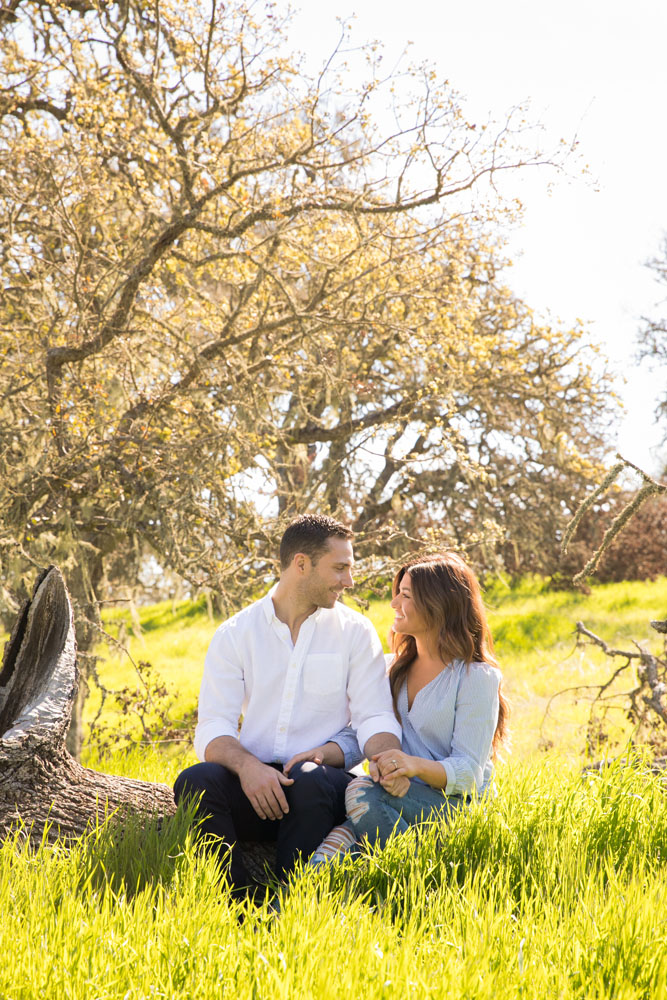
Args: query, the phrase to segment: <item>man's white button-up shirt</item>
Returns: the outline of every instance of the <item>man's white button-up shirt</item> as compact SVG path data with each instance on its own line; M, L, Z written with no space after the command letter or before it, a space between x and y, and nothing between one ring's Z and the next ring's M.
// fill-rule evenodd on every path
M288 626L276 617L271 592L223 623L215 632L206 656L194 745L198 758L203 761L208 743L220 736L238 737L242 745L262 761L284 763L295 754L327 742L351 723L361 748L376 733L389 731L401 739L401 728L394 715L381 644L373 626L364 616L337 601L333 608L319 608L303 622L294 645Z

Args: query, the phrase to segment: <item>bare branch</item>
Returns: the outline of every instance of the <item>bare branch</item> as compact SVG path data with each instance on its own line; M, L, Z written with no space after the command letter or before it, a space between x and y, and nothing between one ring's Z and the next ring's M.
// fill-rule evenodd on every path
M585 513L589 510L596 500L605 493L623 470L625 466L622 461L614 465L597 488L592 493L587 496L578 509L570 522L564 535L561 546L561 551L565 553L572 537L575 533Z
M580 572L573 577L573 583L580 583L594 572L601 557L613 540L647 499L653 495L667 493L667 484L659 483L637 466L625 459L620 454L616 457L620 460L609 472L602 482L580 507L569 525L564 537L562 550L565 551L572 536L583 516L590 508L594 501L603 495L624 468L631 468L643 478L643 485L614 519L605 534L600 545Z

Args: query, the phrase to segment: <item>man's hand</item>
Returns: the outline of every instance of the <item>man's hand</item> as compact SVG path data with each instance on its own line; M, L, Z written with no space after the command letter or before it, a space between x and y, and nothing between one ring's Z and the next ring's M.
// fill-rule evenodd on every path
M255 759L251 759L245 763L237 773L243 790L258 816L263 819L280 820L289 810L288 804L283 791L283 786L293 785L293 779L288 778L285 774Z
M298 763L306 761L311 761L319 765L323 763L324 757L324 746L319 746L307 751L296 754L287 762L283 765L283 774L288 775L292 767Z
M395 753L400 752L401 742L394 734L386 732L381 732L375 734L368 739L363 749L369 761L369 773L372 780L377 783L380 779L381 775L376 762L380 755L387 752Z
M389 794L400 798L406 795L410 787L410 779L404 776L388 776L380 779L381 785Z
M410 786L410 778L415 775L414 758L400 750L386 750L374 755L370 766L375 766L378 777L373 779L379 781L383 788L393 796L402 797L406 794Z
M314 748L310 750L301 752L293 756L283 767L283 773L288 774L293 766L298 763L306 761L311 761L317 764L325 764L336 767L344 767L344 755L342 750L337 743L331 741L327 743Z

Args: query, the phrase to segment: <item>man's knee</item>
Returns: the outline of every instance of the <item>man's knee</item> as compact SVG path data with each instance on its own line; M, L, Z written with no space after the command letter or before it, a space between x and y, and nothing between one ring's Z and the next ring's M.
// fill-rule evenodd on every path
M191 766L179 774L174 785L174 796L177 803L184 799L201 798L202 796L213 795L217 798L224 797L227 792L233 775L228 769L219 764L208 762L203 762Z
M285 793L289 800L307 800L312 795L326 791L331 787L323 766L311 761L301 761L292 767L288 776L293 779L294 784L285 788Z
M304 780L308 782L320 782L325 774L325 766L314 761L301 761L293 765L289 773L289 777L295 780Z
M290 808L303 809L314 808L322 808L328 805L338 813L343 809L344 792L348 777L346 772L323 765L319 765L312 761L303 761L294 766L290 771L290 777L294 779L294 784L284 789Z

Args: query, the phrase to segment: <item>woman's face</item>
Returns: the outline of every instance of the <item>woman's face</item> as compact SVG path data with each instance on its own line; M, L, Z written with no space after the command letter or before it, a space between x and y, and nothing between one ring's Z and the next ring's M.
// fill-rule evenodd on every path
M401 580L398 592L391 601L391 606L395 613L395 617L392 627L394 632L415 636L425 634L428 630L425 622L418 610L413 599L411 581L409 572L405 572Z

